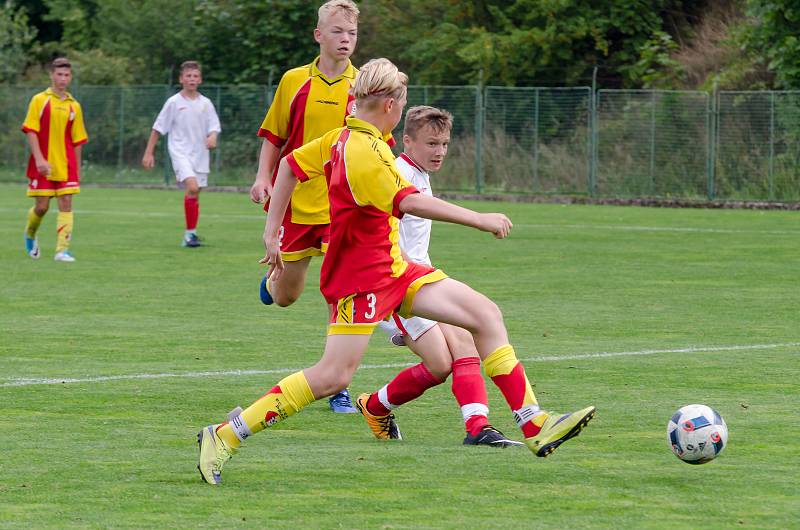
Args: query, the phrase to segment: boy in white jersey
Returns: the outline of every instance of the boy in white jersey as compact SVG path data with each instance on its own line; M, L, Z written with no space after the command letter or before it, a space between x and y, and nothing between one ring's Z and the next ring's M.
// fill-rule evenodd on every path
M376 437L386 439L403 439L391 411L400 405L418 397L428 389L441 383L453 372L452 391L461 408L466 430L465 445L487 445L497 447L524 444L509 439L488 423L488 398L480 368L480 358L470 334L464 329L416 316L405 318L394 313L390 320L379 324L396 346L406 345L426 361L402 371L389 383L373 394L362 394L356 403ZM417 106L409 109L406 115L403 136L404 151L396 161L396 166L402 176L425 195L432 195L429 172L438 172L447 153L452 125L452 115L447 111L427 106ZM428 251L432 224L431 220L407 214L399 222L400 247L410 261L431 266Z
M206 187L209 171L209 150L214 149L217 143L217 136L221 131L219 119L212 102L197 91L202 81L201 65L195 61L186 61L181 65L180 80L182 90L166 101L155 122L142 159L143 168L150 170L154 165L154 151L160 135L168 134L168 149L177 181L185 188L184 205L186 228L182 243L183 247L197 247L201 245L196 230L199 214L199 193L201 188Z

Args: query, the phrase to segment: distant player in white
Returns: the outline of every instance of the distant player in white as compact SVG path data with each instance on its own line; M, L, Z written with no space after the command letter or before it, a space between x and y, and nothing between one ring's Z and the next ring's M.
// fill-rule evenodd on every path
M186 247L198 247L200 243L196 230L199 213L199 195L200 189L207 186L210 168L209 161L209 150L214 149L217 143L217 136L221 131L220 122L213 103L206 97L199 93L198 88L202 81L200 65L194 61L186 61L181 66L180 82L182 86L181 91L167 99L154 124L142 161L144 168L151 169L154 165L154 150L160 135L168 135L168 149L177 181L183 186L185 191L184 204L186 227L182 245Z
M470 333L460 328L419 317L404 318L394 313L389 320L380 324L392 343L399 346L407 345L414 353L425 352L427 361L402 371L389 383L371 395L363 394L358 398L359 406L377 437L402 438L393 416L385 416L382 421L391 425L388 430L384 424L374 426L366 409L379 410L388 415L397 407L420 396L424 391L445 381L452 371L452 390L460 406L467 433L463 444L502 447L522 444L507 438L488 423L488 400L481 370L480 358ZM423 194L432 195L429 173L438 171L441 167L448 150L453 115L446 111L427 106L417 106L409 109L406 115L403 136L404 151L395 161L400 174ZM400 246L409 261L432 265L428 252L433 221L407 214L402 217L399 224Z

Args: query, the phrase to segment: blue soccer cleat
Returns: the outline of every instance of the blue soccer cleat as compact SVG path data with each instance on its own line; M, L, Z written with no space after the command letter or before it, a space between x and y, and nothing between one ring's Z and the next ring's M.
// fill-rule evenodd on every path
M264 276L261 281L260 286L260 299L262 303L266 305L270 305L274 303L273 299L267 288L267 278L268 277Z
M26 235L25 238L25 242L26 254L33 259L39 259L40 255L40 250L38 244L37 238L31 238Z
M200 238L194 233L189 233L184 235L181 243L182 247L195 248L202 246Z
M358 411L352 402L349 393L347 389L344 390L329 398L329 405L332 411L336 413L351 414L358 413Z

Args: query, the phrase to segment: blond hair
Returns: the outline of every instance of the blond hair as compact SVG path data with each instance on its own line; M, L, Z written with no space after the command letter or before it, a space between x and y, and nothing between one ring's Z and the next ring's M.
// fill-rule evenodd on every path
M331 15L340 12L344 15L347 20L351 22L357 22L360 11L354 2L350 0L328 0L318 9L318 21L317 26L319 27L323 25Z
M429 106L421 105L412 107L407 111L404 124L404 129L403 134L415 139L418 132L425 126L429 126L435 134L449 133L452 128L453 121L453 117L451 113L445 110Z
M406 95L408 78L406 74L402 72L390 61L384 58L371 59L360 69L351 92L359 107L366 108L372 107L379 98L390 98L399 99Z
M198 61L191 60L187 60L182 63L180 67L180 74L183 74L187 70L197 70L202 72L201 66Z
M48 70L51 72L55 71L55 69L60 68L71 68L71 64L69 60L65 57L58 57L52 61L52 63L48 66Z

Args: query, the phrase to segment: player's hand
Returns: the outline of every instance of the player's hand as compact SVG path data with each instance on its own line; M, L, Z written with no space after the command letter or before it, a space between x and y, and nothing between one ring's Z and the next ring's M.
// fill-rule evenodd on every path
M207 149L212 150L216 148L217 144L217 139L215 135L211 135L207 137L207 143L206 141Z
M513 225L510 220L506 215L499 213L487 213L485 214L481 214L481 230L494 234L497 239L502 239L508 236Z
M147 170L151 169L154 167L155 163L154 156L151 154L145 153L145 154L142 159L142 166Z
M284 269L284 264L280 253L278 241L265 238L264 242L266 251L264 257L258 262L269 266L266 276L276 282L280 277Z
M255 203L263 203L271 196L272 190L272 183L268 179L264 180L257 177L250 191L251 200Z
M46 176L50 175L51 170L51 166L47 160L36 161L36 166L38 173L42 176Z

